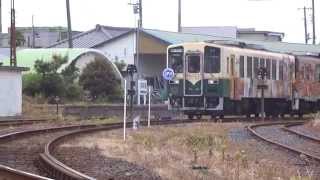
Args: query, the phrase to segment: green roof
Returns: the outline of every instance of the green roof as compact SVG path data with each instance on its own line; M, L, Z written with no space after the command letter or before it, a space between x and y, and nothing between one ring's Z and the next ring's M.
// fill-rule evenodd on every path
M83 54L87 52L93 50L87 49L64 49L60 48L58 49L26 49L18 51L17 52L17 66L20 67L25 67L30 68L30 72L34 70L34 64L36 60L42 60L47 62L52 60L52 56L54 55L58 55L63 57L66 56L68 57L68 64L70 63L78 57ZM9 66L10 64L10 60L6 58L3 62L3 65Z
M225 37L212 36L208 35L204 35L185 33L181 33L164 31L148 29L143 29L143 32L152 36L163 42L167 43L168 45L173 44L178 44L188 42L192 42L215 41L215 40L222 41L228 41L243 42L248 44L252 44L259 45L266 50L275 52L292 54L297 55L312 55L319 56L320 52L320 45L309 45L296 43L278 42L255 41L251 40L236 39Z
M209 40L232 40L232 38L222 37L213 36L207 35L193 34L185 33L181 33L165 31L155 30L147 29L143 29L144 32L154 37L167 43L168 44L178 44L188 42L201 42Z

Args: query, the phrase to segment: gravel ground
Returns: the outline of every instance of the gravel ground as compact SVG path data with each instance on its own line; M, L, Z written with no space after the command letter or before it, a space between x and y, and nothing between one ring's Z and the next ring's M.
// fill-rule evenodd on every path
M294 127L290 127L290 129L297 131L310 136L314 137L318 139L320 139L320 132L315 130L315 129L310 128L312 127L304 126L292 126Z
M275 172L282 174L286 174L288 179L292 176L299 174L299 175L306 176L312 175L314 177L320 178L320 172L319 163L310 161L303 156L300 156L277 146L271 145L252 136L245 126L248 124L243 124L239 127L230 128L228 134L228 138L231 142L231 147L228 149L244 150L248 156L248 160L255 163L257 167L268 167L265 171L266 173ZM116 179L120 178L129 179L157 179L161 177L148 170L138 165L129 163L111 156L106 157L106 154L101 153L102 150L106 151L106 149L100 149L99 147L91 148L78 146L82 139L86 139L85 135L72 140L68 140L60 145L55 154L58 159L75 169L98 179L107 179L111 177ZM288 135L273 129L263 128L265 129L261 129L261 133L269 134L269 136L280 140L278 141L294 144L304 143L304 141L300 139L297 141ZM90 134L91 139L95 137L100 138L106 135L99 133L94 133ZM186 127L189 125L176 125L175 127ZM89 162L85 168L82 162ZM217 124L218 127L223 127L225 124ZM287 137L280 138L283 134ZM114 168L120 166L120 170ZM138 164L142 164L144 163L134 162ZM110 153L114 150L110 149ZM133 172L134 176L129 172Z
M277 125L279 126L260 127L256 129L257 132L265 137L267 137L272 140L298 149L307 152L311 153L315 155L320 156L320 144L314 143L314 142L285 131L281 130L282 125ZM276 145L270 146L269 144L260 142L257 147L259 151L268 151L272 152L273 156L281 161L285 162L285 164L290 164L295 165L302 174L306 175L306 169L313 172L313 175L318 178L320 178L320 169L319 162L314 161L308 158L304 155L298 155L289 151L283 149L275 146ZM275 154L275 152L279 151L286 152L284 157L281 152Z
M74 147L60 147L58 151L54 153L56 158L70 167L76 170L79 170L89 176L101 180L112 179L123 180L121 179L140 180L159 180L161 179L158 175L151 171L145 168L140 166L120 159L114 158L107 158L101 154L100 149L93 149Z
M70 132L70 130L61 130L56 132L39 133L31 134L33 135L22 136L16 139L8 141L6 140L0 144L0 164L13 168L31 173L39 175L45 175L36 166L39 159L39 154L42 153L46 144L49 140L62 134Z

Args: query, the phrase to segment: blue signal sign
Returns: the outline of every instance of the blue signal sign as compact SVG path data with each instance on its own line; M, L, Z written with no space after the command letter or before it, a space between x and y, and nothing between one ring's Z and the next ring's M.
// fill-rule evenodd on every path
M162 74L164 79L169 81L173 79L175 74L174 75L174 70L170 68L167 68L163 70L163 74Z

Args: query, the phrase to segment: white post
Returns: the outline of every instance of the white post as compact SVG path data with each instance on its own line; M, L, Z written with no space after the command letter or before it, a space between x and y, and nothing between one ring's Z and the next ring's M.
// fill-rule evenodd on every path
M151 109L151 86L149 86L149 92L148 97L149 95L149 101L148 114L148 127L150 127L150 123Z
M124 80L124 109L123 122L124 120L123 129L123 136L125 142L126 139L126 116L127 100L127 82L128 81Z

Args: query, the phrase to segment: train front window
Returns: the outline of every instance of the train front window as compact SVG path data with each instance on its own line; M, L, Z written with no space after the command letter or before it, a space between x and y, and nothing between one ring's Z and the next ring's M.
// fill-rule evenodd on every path
M183 71L183 57L184 51L183 47L177 47L169 49L168 54L169 60L168 58L169 67L171 67L174 71L176 73L182 73Z
M220 49L218 48L206 46L205 48L204 55L204 69L205 73L220 73Z
M187 57L188 68L188 72L191 73L200 73L200 56L198 55L189 55L185 56Z

